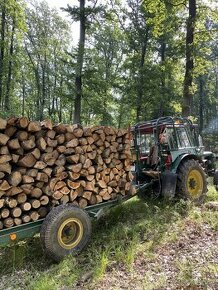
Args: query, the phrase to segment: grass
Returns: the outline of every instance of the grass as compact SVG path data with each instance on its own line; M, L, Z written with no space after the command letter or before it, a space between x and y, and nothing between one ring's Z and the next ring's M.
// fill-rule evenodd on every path
M93 221L93 232L89 243L85 250L79 255L75 257L70 256L65 258L61 263L55 264L48 258L43 253L38 237L20 243L12 247L7 247L0 250L0 277L2 277L0 284L0 289L6 289L12 286L13 289L41 290L70 289L76 289L79 287L85 287L80 289L98 289L94 286L105 280L105 274L120 267L133 275L137 274L134 269L134 262L138 256L149 262L155 261L157 248L168 243L176 243L184 229L187 220L191 220L200 225L205 222L214 230L218 230L218 217L217 212L195 207L188 202L181 201L179 202L172 201L168 202L161 200L147 199L144 203L136 197L127 202L111 209L109 213L98 221ZM194 265L189 261L185 261L177 265L178 271L177 281L182 285L191 280ZM160 269L154 269L158 275L156 281L152 281L149 269L144 276L142 285L142 289L157 289L165 286L166 279L163 275L159 275ZM205 268L201 268L202 276L216 272L217 268L213 265L208 264ZM218 200L218 193L210 186L207 201ZM12 273L15 277L13 280Z

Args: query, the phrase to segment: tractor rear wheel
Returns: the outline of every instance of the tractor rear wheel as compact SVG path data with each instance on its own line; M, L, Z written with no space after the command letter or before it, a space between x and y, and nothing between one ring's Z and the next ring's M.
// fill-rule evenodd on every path
M182 162L179 167L177 172L178 176L177 185L177 196L182 197L180 198L188 199L196 203L200 203L203 202L205 196L207 191L207 187L206 176L204 171L202 167L199 163L199 162L193 159L189 159Z

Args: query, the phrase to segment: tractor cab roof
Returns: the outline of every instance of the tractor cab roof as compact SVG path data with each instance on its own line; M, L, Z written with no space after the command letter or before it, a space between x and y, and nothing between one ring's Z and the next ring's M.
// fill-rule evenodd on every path
M157 130L162 131L167 127L169 128L170 127L174 128L175 127L181 127L188 126L192 127L193 125L190 119L179 117L172 117L168 116L170 117L161 117L157 119L147 121L143 121L138 123L131 128L131 131L139 131L146 134L152 133Z

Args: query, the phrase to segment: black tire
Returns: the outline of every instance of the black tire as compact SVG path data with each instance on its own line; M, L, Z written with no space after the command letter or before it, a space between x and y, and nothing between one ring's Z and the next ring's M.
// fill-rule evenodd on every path
M218 170L216 170L214 174L213 183L217 191L218 191Z
M180 165L177 171L178 176L177 183L177 196L184 199L188 199L196 203L201 203L204 199L207 191L207 187L206 176L204 171L202 167L199 163L199 162L193 159L190 159L183 161Z
M91 233L91 221L89 215L83 210L75 206L71 205L62 205L52 209L50 213L46 217L41 227L40 236L43 247L46 253L53 259L58 262L63 259L66 255L80 252L84 248L88 241L90 237Z

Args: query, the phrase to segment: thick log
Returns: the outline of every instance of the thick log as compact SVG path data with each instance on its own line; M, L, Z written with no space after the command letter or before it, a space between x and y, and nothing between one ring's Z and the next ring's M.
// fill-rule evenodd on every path
M22 211L29 211L31 208L31 204L29 202L25 202L21 204L20 203L20 207Z
M81 197L79 200L79 207L83 208L87 207L88 203L86 199Z
M44 218L47 214L48 213L48 209L45 207L41 207L37 210L40 217L40 218Z
M10 213L9 209L7 208L3 208L1 211L1 217L4 219L8 217L9 217Z
M14 222L13 218L10 217L6 218L3 222L3 223L6 228L10 228L14 226Z
M36 144L35 145L35 141L34 139L36 138L32 138L21 142L21 146L25 149L23 150L30 150L34 148L35 148ZM33 135L32 137L34 137Z
M41 205L40 201L37 199L32 199L28 202L31 204L31 208L36 209L40 207Z
M28 132L24 131L18 131L16 134L17 139L22 142L23 141L24 141L28 139L28 134L29 136Z
M36 175L36 180L44 182L48 182L49 179L47 174L42 172L38 172L37 177Z
M14 225L17 226L22 224L22 219L20 218L14 218Z
M41 189L37 187L33 188L33 190L31 192L31 197L38 198L40 198L42 195L42 189Z
M10 126L6 128L4 132L5 134L11 138L15 133L17 130L17 128L13 126Z
M27 195L25 193L21 193L17 195L16 199L18 204L21 204L26 202L27 200Z
M22 212L23 211L19 208L21 207L16 207L12 209L11 212L10 211L12 217L17 218L21 216Z
M6 193L7 196L15 196L20 193L22 193L23 190L19 187L13 187L9 189Z
M17 200L13 198L7 197L5 199L5 204L10 208L15 208L17 205Z
M1 198L3 199L0 199L0 209L4 207L5 203L5 199Z
M36 160L40 159L41 154L39 149L37 148L35 148L35 149L31 151L31 154L36 158L34 159L38 159Z
M67 204L70 200L69 196L67 195L63 195L61 199L60 198L60 203L63 204Z
M23 214L21 218L23 223L27 223L31 221L31 219L29 215L28 214L24 214L24 216Z
M80 175L80 173L70 172L68 172L68 177L69 175L70 180L74 181L79 179Z
M0 130L1 130L5 129L7 125L7 121L1 118L0 119Z
M29 214L31 220L34 221L38 220L40 216L38 212L36 211L31 211Z
M0 149L0 154L3 155L9 155L10 154L9 150L7 146L1 146ZM1 134L0 133L0 138L1 138ZM0 140L1 142L1 139Z
M4 181L0 184L0 190L2 191L6 191L10 189L11 187L7 181L6 180L2 180Z
M35 178L37 176L38 172L38 170L33 168L28 170L27 170L26 174L31 177Z
M40 201L41 205L47 205L49 203L49 199L47 195L43 195L40 197Z
M28 154L26 155L19 160L18 165L29 168L33 167L35 165L36 161L35 157L32 154Z
M74 138L76 139L72 139L71 141L67 142L66 147L69 148L69 147L72 148L77 147L79 143L78 139Z
M48 165L44 162L42 161L37 161L34 166L34 168L42 170L43 169Z
M18 161L20 157L20 156L16 154L12 154L11 157L12 155L12 162L16 164Z
M10 137L5 134L0 133L0 145L6 145L9 139L9 138Z
M23 175L22 178L22 182L25 183L33 183L34 182L34 178L27 175Z
M29 122L28 118L24 117L22 117L18 119L17 122L18 127L23 128L23 129L27 128L28 124L29 124Z
M20 148L20 144L18 139L16 138L14 139L10 139L8 142L8 147L13 150L19 149Z
M30 121L32 122L29 122L27 130L29 131L27 132L39 132L41 130L41 126L39 122L35 121Z

